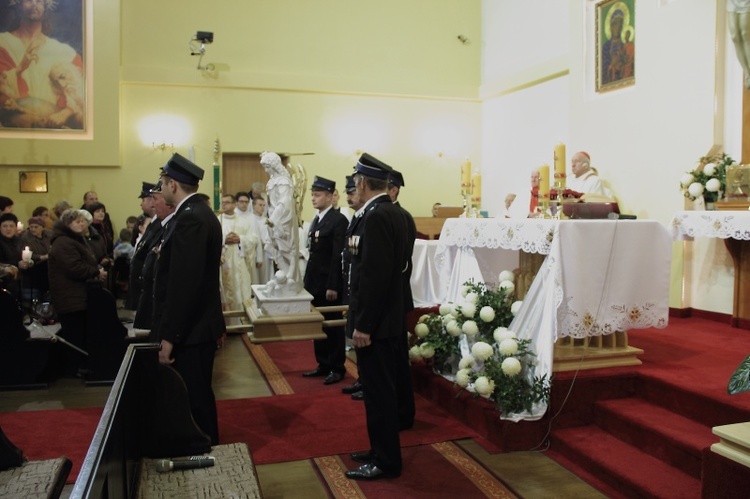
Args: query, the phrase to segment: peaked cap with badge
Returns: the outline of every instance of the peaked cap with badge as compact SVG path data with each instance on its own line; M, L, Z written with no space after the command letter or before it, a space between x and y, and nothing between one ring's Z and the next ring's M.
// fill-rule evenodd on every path
M311 191L323 191L333 193L336 187L336 182L319 176L315 176L311 187Z
M168 176L178 182L190 185L198 185L204 176L204 170L188 159L175 152L173 155L162 168L161 176Z
M141 192L138 197L139 198L141 199L152 196L152 192L156 186L157 185L152 183L146 182L142 182L142 187Z
M362 154L354 168L355 172L362 175L379 179L387 180L389 178L389 174L394 171L392 167L372 156L367 153Z

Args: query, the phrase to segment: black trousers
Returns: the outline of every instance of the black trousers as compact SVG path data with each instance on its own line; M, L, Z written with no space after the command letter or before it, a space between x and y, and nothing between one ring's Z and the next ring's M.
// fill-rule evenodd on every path
M336 372L343 375L345 372L345 330L343 326L335 327L323 327L323 331L326 335L326 339L314 340L314 354L319 367L324 370ZM340 305L340 299L335 301L327 301L324 296L315 296L312 302L312 306L329 306ZM339 312L323 314L325 320L330 320L341 319L343 315Z
M180 375L186 384L187 388L192 415L199 428L211 438L212 445L218 445L219 439L216 403L212 385L212 376L216 347L216 342L206 342L194 345L175 345L172 356L176 361L171 365Z
M368 435L375 465L388 472L400 472L402 467L399 433L400 428L398 394L398 382L399 364L403 358L401 352L404 337L400 335L395 337L373 340L371 345L357 350L360 379L364 387L364 397Z

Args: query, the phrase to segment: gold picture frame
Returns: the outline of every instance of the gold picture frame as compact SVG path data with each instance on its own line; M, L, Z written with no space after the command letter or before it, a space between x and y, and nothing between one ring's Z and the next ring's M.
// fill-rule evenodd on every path
M596 92L599 93L634 85L636 64L635 51L635 0L603 0L595 5L596 41L596 50L595 54L596 62Z
M48 179L46 171L23 171L19 173L19 193L48 193Z

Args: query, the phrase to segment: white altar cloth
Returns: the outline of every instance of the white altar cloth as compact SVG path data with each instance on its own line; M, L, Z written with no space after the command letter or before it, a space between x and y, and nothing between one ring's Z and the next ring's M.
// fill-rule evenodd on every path
M750 240L750 211L678 211L674 216L671 224L674 240L691 240L697 237L746 240Z
M536 375L551 374L554 343L558 338L570 336L580 338L649 327L664 328L668 322L669 281L672 244L670 235L666 228L656 221L624 220L569 220L447 219L434 256L438 277L449 282L431 288L444 290L439 296L439 302L461 302L460 288L470 278L494 284L500 271L517 267L517 249L548 255L532 284L521 308L509 327L521 338L531 338L537 355ZM538 419L544 414L547 406L538 406L530 414L516 415L510 419ZM486 261L481 265L477 255L489 250L496 258L481 258ZM506 257L512 253L516 255L515 265Z

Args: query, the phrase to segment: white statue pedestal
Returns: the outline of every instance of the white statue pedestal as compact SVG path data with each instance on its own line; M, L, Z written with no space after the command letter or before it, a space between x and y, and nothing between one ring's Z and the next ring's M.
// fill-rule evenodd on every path
M290 341L306 339L325 339L326 335L322 330L323 316L311 307L312 295L303 289L294 295L271 295L266 292L266 285L252 285L254 299L245 303L246 313L253 326L253 333L248 333L251 341L255 343L262 343L276 341Z

